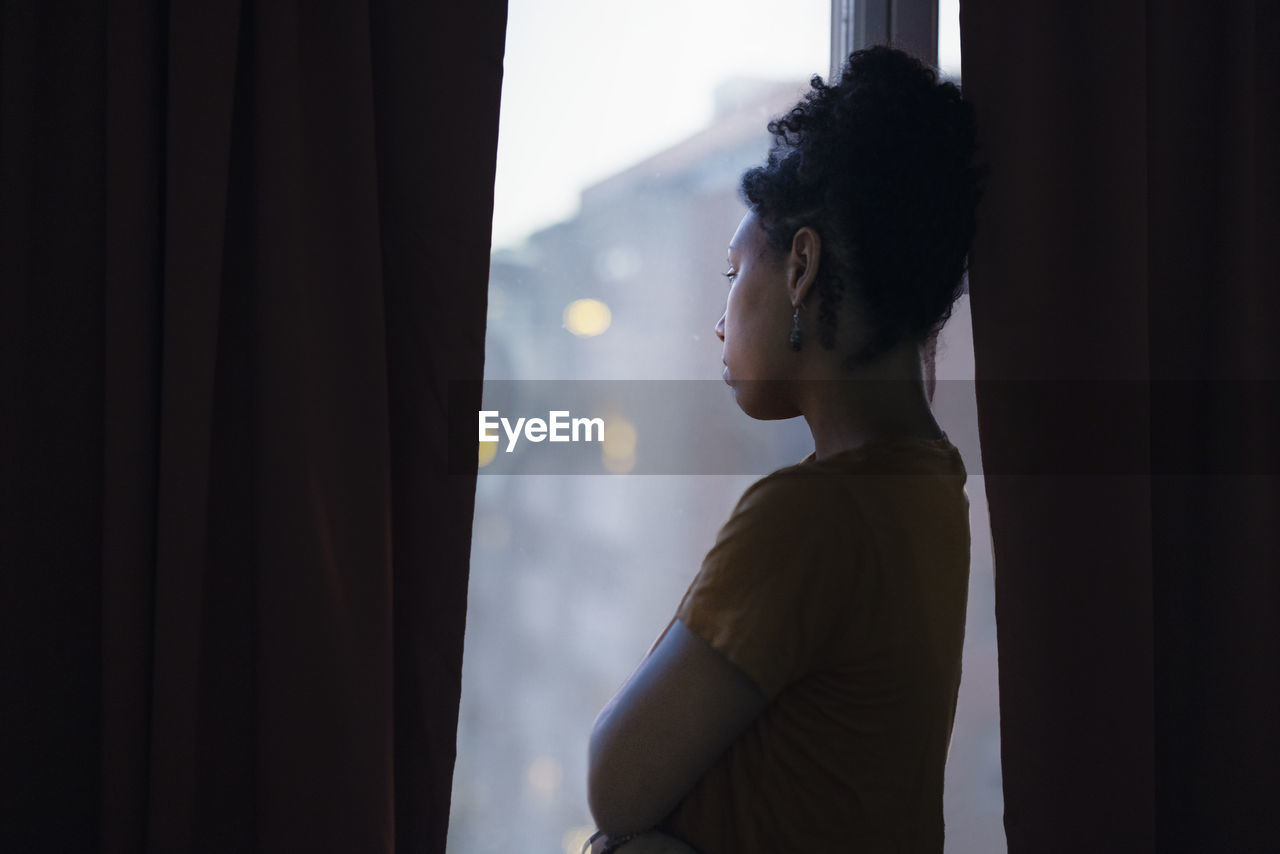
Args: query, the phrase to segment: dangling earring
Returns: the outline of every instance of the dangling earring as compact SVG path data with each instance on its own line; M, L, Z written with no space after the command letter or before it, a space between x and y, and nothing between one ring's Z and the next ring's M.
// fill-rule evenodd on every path
M799 351L801 348L801 334L799 322L800 305L796 305L794 310L793 317L793 327L790 334L789 340L790 348L794 351Z

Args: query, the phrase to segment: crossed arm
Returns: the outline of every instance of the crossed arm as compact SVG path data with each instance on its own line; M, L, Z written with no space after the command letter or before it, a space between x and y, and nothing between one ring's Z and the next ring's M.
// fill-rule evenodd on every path
M653 828L669 814L715 760L769 703L766 697L742 671L676 619L671 623L627 682L598 715L588 745L588 804L598 828L611 835ZM654 831L626 844L627 853L643 854L647 851L692 851L677 840Z

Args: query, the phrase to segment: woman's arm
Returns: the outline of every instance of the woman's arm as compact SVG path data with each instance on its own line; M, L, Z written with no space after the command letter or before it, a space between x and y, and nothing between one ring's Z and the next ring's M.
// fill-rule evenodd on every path
M588 805L599 829L612 834L651 829L667 816L710 766L767 705L767 699L749 677L676 619L615 697L603 709L595 722L588 749ZM679 842L660 833L651 840L656 845L662 838ZM645 854L628 842L625 851Z

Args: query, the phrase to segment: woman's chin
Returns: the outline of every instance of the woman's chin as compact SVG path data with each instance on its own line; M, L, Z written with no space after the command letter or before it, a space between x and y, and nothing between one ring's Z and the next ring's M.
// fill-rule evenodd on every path
M752 419L765 421L789 419L802 414L789 402L776 396L763 393L769 390L771 384L767 383L734 382L726 377L726 381L734 393L735 401L741 410Z

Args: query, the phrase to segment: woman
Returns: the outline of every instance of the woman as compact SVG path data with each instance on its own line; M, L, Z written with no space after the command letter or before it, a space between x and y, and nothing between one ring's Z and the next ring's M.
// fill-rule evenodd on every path
M936 72L897 50L877 46L851 55L835 87L814 77L807 97L769 128L776 141L766 163L743 174L741 190L749 209L728 246L729 297L715 331L723 343L724 377L744 413L759 420L805 416L816 446L809 456L756 482L745 492L669 623L635 673L598 716L589 744L589 804L599 829L592 851L656 852L941 851L943 777L959 684L969 566L968 499L961 457L933 417L924 387L921 353L949 318L960 291L980 193L970 110L955 85L939 82Z

